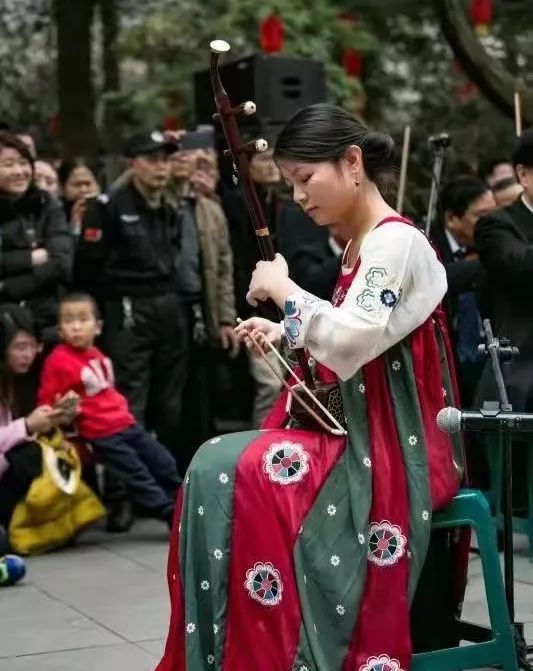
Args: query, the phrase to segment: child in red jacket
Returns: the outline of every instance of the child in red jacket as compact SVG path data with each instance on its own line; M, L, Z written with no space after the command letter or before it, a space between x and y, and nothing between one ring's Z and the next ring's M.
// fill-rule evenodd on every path
M39 393L39 404L53 404L55 399L72 390L80 397L79 412L76 422L80 437L90 442L94 448L97 458L105 465L124 476L133 501L159 519L171 523L176 492L180 482L174 459L168 450L154 439L130 414L126 398L115 389L112 363L93 343L102 330L96 303L88 294L74 294L63 298L59 308L59 331L62 343L55 348L46 360L43 368Z

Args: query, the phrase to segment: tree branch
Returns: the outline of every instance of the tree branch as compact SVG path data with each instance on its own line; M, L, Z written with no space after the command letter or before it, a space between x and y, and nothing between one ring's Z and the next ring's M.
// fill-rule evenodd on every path
M461 0L433 0L443 33L451 48L465 72L487 98L497 107L507 115L514 116L514 95L517 85L517 78L502 65L500 61L490 56L479 42L468 21ZM533 122L533 93L522 88L521 93L522 116L525 121Z

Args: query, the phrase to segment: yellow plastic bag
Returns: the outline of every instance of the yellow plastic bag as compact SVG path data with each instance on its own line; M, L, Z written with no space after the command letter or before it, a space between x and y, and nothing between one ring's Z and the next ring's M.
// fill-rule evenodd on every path
M56 430L51 436L39 436L38 441L42 451L42 474L32 482L25 499L16 505L9 527L10 544L14 552L25 555L42 553L67 544L86 527L104 516L106 511L98 498L81 479L81 463L76 450L64 437L60 430Z

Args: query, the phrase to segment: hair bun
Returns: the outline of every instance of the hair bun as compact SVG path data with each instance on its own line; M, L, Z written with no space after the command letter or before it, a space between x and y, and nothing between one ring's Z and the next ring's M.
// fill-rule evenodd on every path
M381 177L390 174L393 168L394 148L394 141L390 135L379 132L369 132L365 138L361 147L363 155L363 160L366 174L371 180L379 183Z

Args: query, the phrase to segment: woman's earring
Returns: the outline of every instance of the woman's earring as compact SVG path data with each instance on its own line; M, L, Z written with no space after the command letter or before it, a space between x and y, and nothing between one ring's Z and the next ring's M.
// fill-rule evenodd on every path
M358 181L357 176L354 180L354 183L357 188L360 184L359 179Z

